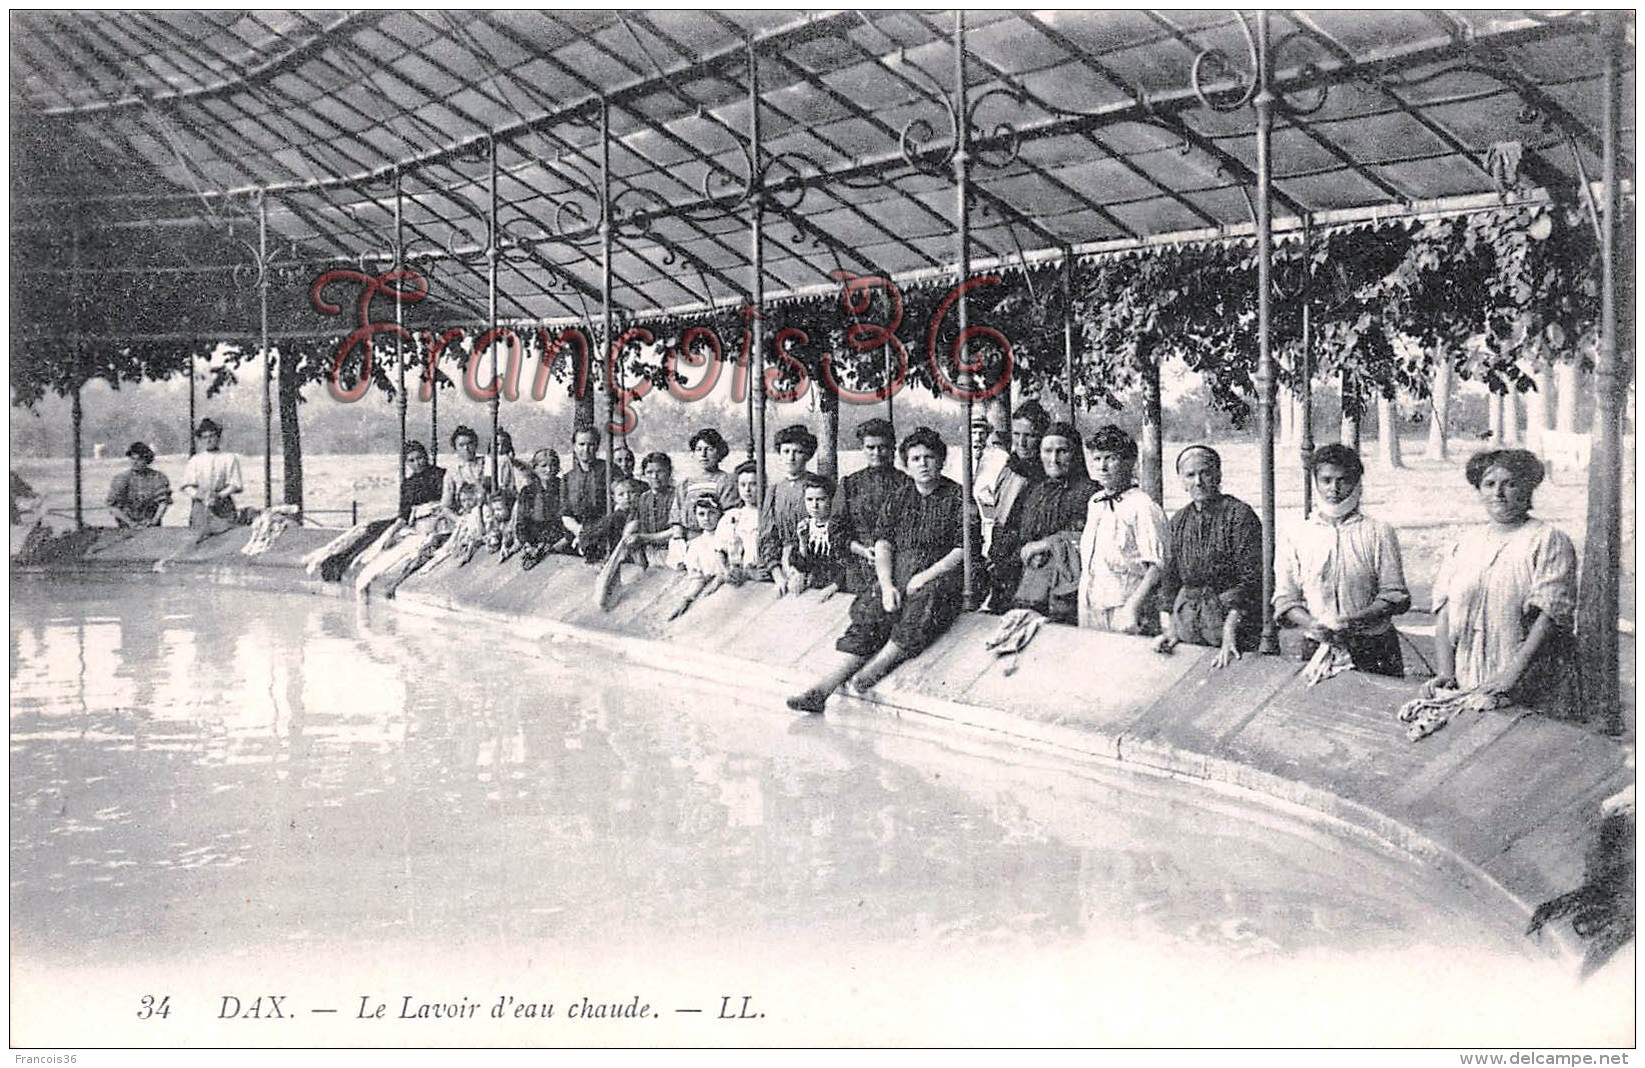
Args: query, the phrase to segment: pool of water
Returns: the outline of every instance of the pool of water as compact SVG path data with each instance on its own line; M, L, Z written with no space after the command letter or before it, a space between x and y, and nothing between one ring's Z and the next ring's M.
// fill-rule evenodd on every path
M1128 946L1214 966L1365 956L1555 966L1497 897L1427 865L1299 818L1187 784L1086 766L984 740L942 735L883 715L799 719L756 690L669 676L575 644L525 644L492 625L437 621L337 599L158 584L14 580L9 620L10 704L11 936L14 959L89 968L234 954L326 952L336 947L415 956L489 944L525 953L643 953L649 945L712 945L728 959L798 947L856 948L905 961L985 952L1020 961L1078 959Z

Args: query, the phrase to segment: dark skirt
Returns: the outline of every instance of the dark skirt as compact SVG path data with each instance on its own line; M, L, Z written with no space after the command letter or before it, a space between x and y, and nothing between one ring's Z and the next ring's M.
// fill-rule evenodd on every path
M1341 642L1348 650L1354 662L1354 670L1394 677L1404 677L1404 668L1398 631L1391 627L1386 633L1371 635L1341 635ZM1304 656L1311 658L1320 644L1311 638L1304 637Z
M1173 627L1178 638L1183 642L1215 648L1221 648L1222 634L1228 611L1217 592L1208 587L1183 586L1178 592L1172 611ZM1236 632L1236 648L1242 652L1254 651L1259 646L1260 625L1252 626L1253 621L1242 617Z
M232 497L222 497L209 509L203 500L196 498L191 503L189 526L202 537L226 531L240 524L238 510Z
M957 569L928 584L912 595L905 594L902 608L896 613L885 613L878 583L858 594L850 608L850 624L835 645L840 652L863 657L872 656L889 642L894 642L910 656L923 651L951 626L963 609L963 573Z

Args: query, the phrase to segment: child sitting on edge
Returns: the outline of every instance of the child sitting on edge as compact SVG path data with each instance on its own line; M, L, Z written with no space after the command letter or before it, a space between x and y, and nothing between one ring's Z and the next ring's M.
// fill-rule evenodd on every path
M644 566L644 553L631 553L636 546L632 535L638 531L639 519L635 511L637 503L647 487L640 480L623 478L613 481L611 488L613 510L601 519L588 523L578 537L577 543L586 561L592 565L604 563L610 556L622 554L620 561L631 560Z
M531 570L547 553L565 551L570 547L571 536L561 521L561 503L558 454L553 449L543 448L534 453L515 501L508 533L505 539L504 558L518 551L522 553L522 570Z
M645 554L648 564L663 567L668 561L672 530L670 515L674 494L671 459L666 453L655 451L645 455L639 467L648 487L635 506L639 524L637 539Z
M831 515L835 488L832 480L820 475L808 473L802 477L806 517L797 523L794 538L785 544L780 571L773 575L780 592L796 596L808 589L822 590L822 600L827 600L844 584L853 556L850 546L855 536L848 517Z
M683 563L687 574L680 596L674 601L666 618L671 621L683 614L694 602L732 579L733 572L742 572L742 566L732 562L741 551L733 539L729 541L722 535L731 528L725 525L730 515L722 516L720 504L716 497L706 494L697 498L692 505L693 518L706 533L686 544Z
M740 506L724 513L715 526L713 540L727 560L726 580L735 586L758 577L760 548L759 543L760 511L758 504L758 471L754 461L746 461L735 469L736 485Z

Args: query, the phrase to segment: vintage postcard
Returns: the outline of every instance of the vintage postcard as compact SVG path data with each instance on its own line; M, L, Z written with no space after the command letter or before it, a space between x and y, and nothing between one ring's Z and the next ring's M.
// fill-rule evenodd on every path
M99 1050L516 1047L1043 1047L1452 1051L1464 1063L1624 1065L1635 1042L1635 23L1628 10L15 10L10 17L9 1038L17 1064L75 1064Z

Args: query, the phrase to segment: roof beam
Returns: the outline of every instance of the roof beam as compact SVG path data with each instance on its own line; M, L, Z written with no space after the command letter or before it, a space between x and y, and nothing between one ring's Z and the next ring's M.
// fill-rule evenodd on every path
M38 113L49 117L75 119L140 109L152 104L170 104L207 99L255 87L295 68L332 44L339 35L379 21L393 9L383 8L348 13L325 25L310 38L264 61L243 68L237 76L191 89L149 94L137 93L112 101L41 109ZM223 57L231 67L242 68L241 64Z

